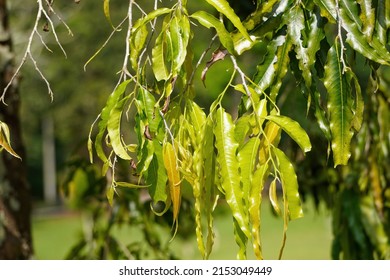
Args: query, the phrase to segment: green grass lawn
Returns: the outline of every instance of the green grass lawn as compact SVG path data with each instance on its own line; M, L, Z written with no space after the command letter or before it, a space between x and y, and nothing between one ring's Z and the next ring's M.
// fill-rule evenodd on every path
M310 207L307 208L304 218L290 222L287 235L287 241L283 256L283 259L294 259L298 260L307 259L312 259L317 260L330 258L331 230L330 217L323 211L317 213ZM33 237L36 255L36 259L63 259L70 247L75 241L82 231L82 220L80 215L74 214L69 215L53 215L45 217L34 217L33 222ZM283 226L281 218L277 218L269 211L269 207L265 206L262 218L262 231L263 255L265 259L277 259L282 239L282 234ZM234 240L232 225L232 218L227 215L216 217L215 221L216 231L216 239L211 259L235 259L236 255L237 247ZM172 248L181 259L199 259L200 255L197 250L195 238L191 238L185 241L175 238L171 244ZM139 235L136 230L124 227L116 231L117 237L125 242L131 241L131 237ZM255 258L249 247L248 254L248 258Z

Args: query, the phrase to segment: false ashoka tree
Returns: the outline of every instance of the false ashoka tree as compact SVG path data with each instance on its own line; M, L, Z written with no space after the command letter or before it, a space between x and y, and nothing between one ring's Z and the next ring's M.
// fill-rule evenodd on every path
M335 233L334 257L348 256L346 238L351 231L369 241L377 258L389 257L388 226L385 221L388 216L388 204L389 94L382 81L383 65L390 64L389 41L390 8L385 1L316 0L312 1L257 1L252 12L242 20L226 0L205 0L214 9L190 10L187 1L167 2L156 2L153 10L147 11L131 0L129 4L125 60L118 85L110 96L97 121L98 134L88 145L104 163L103 174L111 169L112 183L107 192L108 199L112 202L117 187L147 187L154 206L162 203L164 207L155 211L159 216L172 206L175 230L178 230L182 185L190 185L193 192L198 248L205 259L209 256L214 242L213 225L213 212L219 200L225 199L231 210L236 241L239 247L237 257L244 260L248 244L252 243L256 258L263 259L260 233L262 193L269 181L269 198L275 211L284 217L284 236L280 253L281 258L288 222L303 216L297 178L293 163L279 145L281 134L285 133L298 144L304 154L313 149L308 135L298 122L284 115L278 105L278 100L290 92L283 90L283 83L292 75L307 100L307 114L313 114L328 143L329 162L338 170L348 171L340 165L358 166L363 172L356 186L345 186L340 192L341 196L356 189L365 195L364 201L355 205L356 223L362 226L361 234L354 230ZM209 108L202 108L196 102L195 71L203 64L202 80L206 79L208 68L221 59L230 59L231 77ZM205 66L203 59L207 56L208 49L195 61L191 44L197 39L194 31L202 28L213 29L216 35L213 39L219 43ZM119 158L128 161L139 177L139 185L115 181L115 164ZM249 76L239 65L239 58L247 52L252 52L258 60L255 75ZM135 127L137 138L129 142L121 136L130 128L122 120L130 117L126 113L135 111ZM240 102L230 112L222 105L232 92L242 93ZM369 69L369 74L364 81L358 79L356 57L362 58ZM364 118L365 102L370 108L366 110L377 112L376 118ZM346 218L344 210L336 211L336 223ZM109 1L105 1L105 13L109 20ZM134 9L143 13L140 18L133 18ZM352 139L360 131L359 139L356 144ZM368 204L376 204L368 210ZM356 242L361 243L357 235Z

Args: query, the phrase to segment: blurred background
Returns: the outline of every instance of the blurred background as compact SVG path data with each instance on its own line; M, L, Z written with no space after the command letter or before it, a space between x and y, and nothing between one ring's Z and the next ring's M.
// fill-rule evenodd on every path
M108 38L112 30L103 13L102 1L82 1L76 6L73 1L55 1L54 6L56 10L74 32L72 37L63 25L56 21L56 30L67 53L66 59L55 41L51 32L42 32L45 41L52 52L47 51L40 42L39 38L35 38L33 53L38 62L40 68L51 84L54 92L53 101L48 94L46 84L41 80L30 61L23 68L20 92L22 96L22 131L27 153L28 180L33 192L33 241L36 259L93 258L166 258L199 259L193 227L193 217L183 217L179 230L178 235L171 241L171 220L163 217L152 217L149 202L142 200L142 191L136 190L124 191L113 208L108 206L104 193L105 181L99 176L99 169L89 164L87 145L88 135L92 124L100 112L116 83L123 62L125 31L116 32L108 44L84 70L84 65ZM305 196L305 217L289 224L284 259L330 259L332 238L330 210L314 196ZM18 63L26 47L28 36L35 19L36 5L34 1L13 0L10 4L12 34ZM205 88L200 80L201 69L196 73L195 82L197 102L206 108L225 86L231 70L230 61L220 61L209 70ZM236 253L232 221L227 209L221 207L215 219L216 227L216 239L211 259L235 259ZM277 259L282 241L283 221L273 213L266 200L263 204L262 231L264 259ZM283 113L297 120L309 131L309 135L320 135L319 129L303 113L306 109L306 102L292 78L283 85L292 93L279 102ZM196 61L207 47L213 34L212 30L199 32L197 28L193 48ZM259 45L258 52L245 54L240 61L241 67L253 75L264 47ZM127 10L127 1L111 1L111 17L115 26L125 17ZM314 155L297 162L297 169L312 164L309 159L319 157L326 164L326 141L319 138L320 145ZM301 173L301 185L321 187L322 182L313 182L314 176ZM298 148L284 138L282 144L293 156ZM225 104L227 108L239 102L240 96L234 93ZM243 17L251 9L249 0L247 5L243 3L241 9ZM190 1L190 6L202 5L203 1ZM190 203L183 202L183 207L190 207ZM145 222L155 221L154 225ZM108 243L113 245L106 249Z

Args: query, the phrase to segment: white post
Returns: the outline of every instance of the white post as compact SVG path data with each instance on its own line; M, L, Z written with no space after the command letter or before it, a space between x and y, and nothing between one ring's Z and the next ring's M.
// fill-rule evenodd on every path
M42 143L43 147L43 175L44 201L48 204L55 204L57 201L57 195L56 172L56 160L55 149L54 126L52 115L48 115L43 118L42 124L42 129L43 139Z

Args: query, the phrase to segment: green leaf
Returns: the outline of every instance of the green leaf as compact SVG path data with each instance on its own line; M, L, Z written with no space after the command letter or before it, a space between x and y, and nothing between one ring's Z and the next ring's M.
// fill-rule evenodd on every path
M172 55L173 62L172 65L172 75L175 77L180 70L186 58L187 54L187 48L190 36L190 24L187 16L180 13L176 13L172 19L169 25L170 35L171 33Z
M239 166L236 153L237 153L238 144L235 139L234 130L234 125L231 116L220 106L215 113L214 119L215 125L214 129L215 141L215 145L217 149L217 163L219 167L219 171L221 180L221 187L224 191L226 200L232 212L234 218L240 228L246 237L250 236L247 213L244 206L243 199L243 192L240 186ZM246 242L242 239L241 242L236 242L241 246Z
M106 192L106 196L108 201L111 207L112 205L113 207L113 201L115 192L115 188L112 186L111 186L107 188Z
M308 35L307 49L308 61L309 65L307 66L311 66L315 63L316 59L316 55L319 50L320 50L321 46L321 42L325 37L324 30L324 26L323 19L317 14L312 14L310 20L309 18L310 29Z
M153 141L154 149L154 155L146 175L146 180L147 184L150 184L149 193L152 199L154 204L162 202L166 205L163 211L157 213L155 214L161 215L165 213L169 209L170 203L170 199L168 194L170 189L167 189L167 183L168 177L164 166L163 153L163 149L161 145L158 140L154 139Z
M340 46L336 39L335 43L329 51L327 62L325 66L325 71L324 84L328 93L328 111L332 141L331 147L333 152L334 164L336 166L340 164L346 165L351 154L350 153L350 144L353 134L351 130L353 118L352 107L351 87L343 68Z
M264 187L264 183L268 173L268 164L264 164L259 167L254 173L252 183L251 181L251 186L249 200L249 216L252 227L251 234L252 232L252 241L255 255L257 259L263 259L262 252L261 240L260 236L261 226L261 215L260 217L261 208L262 192Z
M269 115L264 118L275 123L283 129L301 148L305 153L310 151L311 149L311 145L310 140L307 134L303 128L301 127L299 123L289 118L289 117L277 115Z
M172 10L173 9L163 7L165 8L159 8L155 10L154 10L145 16L137 20L134 24L132 30L132 32L134 32L139 28L145 25L151 21L162 15L164 15L171 12Z
M320 8L320 10L321 16L326 17L330 22L334 23L336 22L337 14L336 8L334 0L313 0Z
M158 108L156 108L156 101L152 93L144 88L140 88L137 97L136 102L138 113L140 114L141 118L144 122L149 128L151 133L158 133L159 128L162 124L162 118L158 112ZM158 139L161 140L163 139Z
M302 72L302 75L305 81L307 86L310 87L311 85L311 76L310 67L314 62L314 57L310 62L309 59L308 48L305 47L303 41L302 37L302 33L305 28L305 19L304 14L300 6L297 5L289 11L285 16L287 24L287 30L294 45L296 56L299 62L299 67Z
M253 179L253 173L258 160L258 156L260 141L259 137L253 137L246 142L238 152L238 156L240 172L241 177L242 191L244 195L244 201L248 200L248 197L251 186L251 183ZM245 203L248 204L248 202Z
M104 13L106 18L112 27L112 28L116 29L115 28L112 22L110 14L110 0L104 0L103 7Z
M204 215L206 216L207 224L207 238L205 252L205 258L207 258L211 253L214 242L214 238L213 213L217 197L216 195L215 180L216 157L214 149L215 141L213 130L213 126L211 117L209 116L206 120L202 140L201 158L203 163L204 176L202 187L202 199L205 203L203 205Z
M371 41L375 26L375 10L372 6L372 1L368 0L357 0L357 2L360 6L361 12L359 15L361 21L363 25L362 27L362 31L368 41Z
M115 154L121 158L125 160L132 160L126 149L121 136L121 128L122 114L125 105L128 98L126 97L117 102L113 108L111 109L107 123L107 131L110 142Z
M110 95L105 106L101 111L100 120L98 124L98 133L95 139L95 149L98 156L103 162L103 163L107 164L108 160L103 149L102 143L104 135L106 131L108 122L110 117L111 110L114 108L121 98L125 91L127 86L131 80L126 80L119 85Z
M292 43L291 39L289 35L280 35L273 40L267 47L267 52L264 59L262 63L257 66L257 72L254 78L254 82L258 84L258 87L255 89L263 93L269 87L271 92L270 95L271 99L275 101L277 95L279 91L282 84L282 81L286 74L289 66L289 53L292 47Z
M193 179L192 188L193 186L193 193L195 200L194 207L195 213L196 235L198 248L203 258L206 260L211 252L205 248L203 233L203 225L202 220L205 214L208 220L212 213L210 206L211 202L205 199L205 194L211 191L206 189L204 183L205 179L204 175L206 171L204 165L205 160L203 157L203 153L206 148L203 143L205 136L206 128L206 116L202 109L192 100L188 100L186 103L184 121L181 121L180 128L184 128L187 132L190 139L188 139L190 143L188 144L189 148L193 150L192 159L192 169L191 171ZM187 136L182 137L180 136L181 140ZM207 155L210 157L213 155L209 154ZM214 147L212 143L210 147Z
M235 12L230 6L228 2L225 0L206 0L209 4L213 6L216 10L226 16L247 40L252 41L246 29L242 23L240 19Z
M376 36L373 36L371 41L369 42L366 37L362 32L360 26L350 18L348 14L348 10L344 7L340 7L340 16L342 20L342 26L347 32L347 37L346 42L355 50L360 53L367 58L380 64L390 65L390 53L383 44L379 40Z
M8 153L17 158L21 159L21 157L15 152L11 146L10 136L10 132L7 124L3 122L0 121L0 152L1 150L1 149L5 149Z
M146 185L140 185L127 182L119 182L115 181L114 184L117 187L121 187L133 189L146 188L150 186Z
M226 29L223 23L216 18L212 15L204 11L198 11L191 15L191 17L196 19L199 23L208 28L214 28L216 31L218 35L219 39L221 43L229 52L233 54L234 52L234 45L230 34Z
M130 42L131 47L130 50L130 59L132 67L136 70L138 69L138 59L144 48L147 40L148 34L148 30L146 25L141 26L131 33Z
M288 207L288 213L291 220L297 219L298 218L303 217L303 211L301 206L301 202L298 190L298 183L296 174L293 166L286 155L278 148L274 147L273 150L278 162L278 168L282 185L283 191L285 193Z
M281 211L279 205L277 194L277 179L274 179L271 183L269 187L269 199L273 208L275 212L279 215L281 214Z
M170 39L169 34L166 30L162 30L162 31L157 38L156 41L155 45L152 50L152 66L153 72L157 81L166 80L170 77L170 73L168 71L167 66L166 64L168 59L166 58L168 45L170 46L171 44Z

